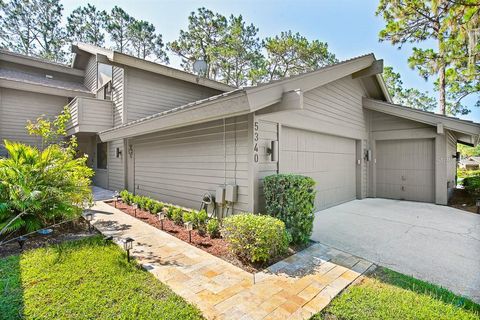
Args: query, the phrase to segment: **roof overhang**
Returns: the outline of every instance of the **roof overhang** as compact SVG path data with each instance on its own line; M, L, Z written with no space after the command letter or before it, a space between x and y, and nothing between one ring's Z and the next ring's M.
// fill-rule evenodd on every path
M392 115L410 120L419 122L434 126L436 127L438 133L443 133L444 128L459 134L457 138L459 143L477 144L480 134L480 124L469 121L437 114L407 107L373 99L367 98L363 98L363 107L367 109Z
M216 81L200 77L190 73L170 67L157 63L129 55L115 51L106 49L83 43L79 43L72 45L72 51L77 54L81 53L83 51L97 56L97 60L102 63L120 66L127 66L163 75L172 78L214 89L224 92L232 91L237 88Z
M85 75L85 71L80 69L76 69L65 65L44 61L37 58L27 56L14 53L4 50L0 50L0 60L12 63L20 64L45 70L52 71L75 76L82 77Z
M27 91L58 96L69 97L83 96L86 97L92 97L96 96L93 93L86 91L75 90L42 84L31 82L9 79L4 78L0 78L0 87L19 90Z
M229 92L192 103L125 124L99 133L100 139L104 141L109 141L136 136L183 126L250 113L262 110L262 113L290 110L301 110L303 106L303 92L307 91L334 81L351 75L356 72L370 68L376 60L372 53L311 72L257 86L234 90Z

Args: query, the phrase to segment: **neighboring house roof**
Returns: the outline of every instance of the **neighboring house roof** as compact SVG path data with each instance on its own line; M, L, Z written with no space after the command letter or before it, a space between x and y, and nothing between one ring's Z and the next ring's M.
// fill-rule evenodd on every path
M480 165L480 157L476 156L472 156L468 158L470 160L476 163L479 163Z
M4 87L14 89L25 90L42 93L49 93L71 97L79 95L84 96L94 96L82 83L55 79L50 79L43 76L24 72L16 70L0 69L0 87Z
M460 165L474 165L478 166L479 164L478 162L470 159L462 159L459 161Z
M135 57L130 55L84 43L77 43L72 46L72 51L78 53L80 50L97 56L97 60L100 62L112 64L124 65L163 75L169 77L188 82L215 89L220 91L227 92L237 88L219 82L201 77L194 74L166 66L158 63ZM75 58L71 65L75 65Z
M281 105L283 101L289 100L288 104L283 105L282 108L303 108L303 92L310 90L350 75L356 72L369 68L376 60L373 54L368 54L324 67L314 71L256 86L233 90L229 92L191 103L163 112L134 121L122 125L99 133L101 140L106 141L135 136L172 128L183 125L187 125L249 113L277 104ZM382 89L382 93L385 100L390 99L387 91Z
M480 134L480 124L471 121L443 115L417 109L415 109L383 101L373 100L375 99L363 98L363 106L370 110L381 112L407 119L435 126L437 126L437 130L443 132L444 128L461 134L457 137L458 142L469 144L477 144ZM474 137L469 142L464 139L470 137Z

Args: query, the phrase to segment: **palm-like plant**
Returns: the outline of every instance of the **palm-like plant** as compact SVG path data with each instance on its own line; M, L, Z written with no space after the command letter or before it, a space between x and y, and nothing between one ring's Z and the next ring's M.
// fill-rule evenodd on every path
M5 232L13 232L23 228L27 231L33 231L58 220L72 218L81 215L82 209L86 203L92 203L92 195L90 187L91 178L94 174L93 170L86 165L87 157L76 157L76 141L74 137L64 143L51 143L43 149L16 142L4 141L5 147L9 156L5 158L0 158L0 236Z

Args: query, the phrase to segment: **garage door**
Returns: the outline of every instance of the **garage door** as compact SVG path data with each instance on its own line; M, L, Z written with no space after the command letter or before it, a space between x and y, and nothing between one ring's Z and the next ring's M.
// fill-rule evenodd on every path
M282 127L281 133L280 152L280 159L279 169L281 173L292 173L301 174L312 177L316 182L317 195L316 200L316 209L321 210L356 198L355 149L355 140L286 127Z
M434 202L434 139L417 139L413 140L400 140L376 141L376 196L384 198L429 202Z

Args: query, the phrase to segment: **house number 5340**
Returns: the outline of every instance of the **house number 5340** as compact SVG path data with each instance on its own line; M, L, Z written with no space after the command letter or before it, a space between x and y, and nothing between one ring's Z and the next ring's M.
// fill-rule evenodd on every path
M254 145L253 152L254 162L257 163L258 163L259 157L258 153L259 147L258 149L259 133L259 125L257 121L255 121L254 124Z

